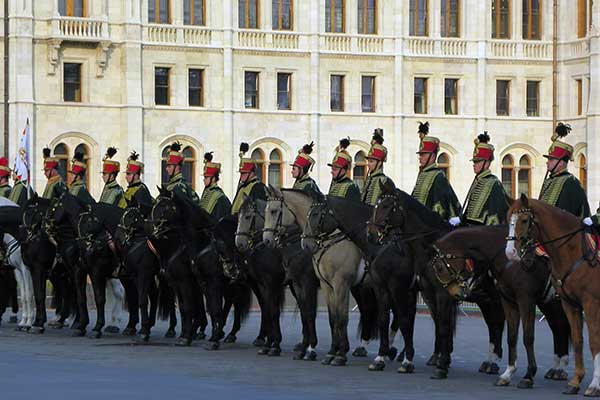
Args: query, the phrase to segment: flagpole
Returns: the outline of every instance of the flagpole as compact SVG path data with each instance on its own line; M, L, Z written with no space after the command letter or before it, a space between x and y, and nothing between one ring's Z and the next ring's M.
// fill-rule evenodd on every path
M4 71L4 145L4 156L8 158L9 130L9 78L9 31L9 0L4 0Z

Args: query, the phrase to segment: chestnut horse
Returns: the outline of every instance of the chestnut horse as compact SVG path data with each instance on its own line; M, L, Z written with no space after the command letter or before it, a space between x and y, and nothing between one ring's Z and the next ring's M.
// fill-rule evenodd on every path
M594 372L592 381L585 392L586 396L600 397L600 271L597 253L598 245L588 246L586 240L586 230L580 219L567 212L537 200L529 199L524 195L514 202L508 212L510 222L506 253L507 257L512 260L518 260L541 244L551 259L551 276L558 293L561 297L563 307L569 321L575 357L575 372L563 394L577 394L585 373L583 357L583 312L587 321L589 334L589 342L594 362Z

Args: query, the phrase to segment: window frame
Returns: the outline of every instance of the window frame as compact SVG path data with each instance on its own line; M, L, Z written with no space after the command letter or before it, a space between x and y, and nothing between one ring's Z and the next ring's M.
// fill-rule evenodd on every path
M444 16L444 12L440 12L440 33L441 37L448 38L460 38L461 36L462 2L461 0L457 0L457 9L456 14L457 22L456 20L457 31L455 36L448 35L451 25L452 18L451 7L451 0L441 0L441 10L445 10L445 18Z
M267 178L268 180L266 169L266 164L267 164L265 152L262 148L258 147L254 149L253 149L251 153L250 154L250 158L255 161L258 166L256 167L260 168L260 176L258 176L259 180L264 184L267 184ZM260 158L255 158L254 155L256 151L260 154Z
M516 182L517 186L517 190L521 195L520 188L520 182L519 178L522 171L527 171L527 178L528 186L527 184L528 193L525 194L529 197L531 197L532 187L532 160L530 156L525 154L519 158L518 172ZM528 164L524 166L520 163L524 159L526 159Z
M83 64L80 62L72 62L65 61L63 64L63 102L72 103L83 103L83 84L82 80L83 76ZM66 80L66 75L67 65L76 65L78 68L78 81L75 82ZM78 91L76 91L74 100L67 100L66 97L67 90L67 85L72 85L77 83L78 87Z
M510 40L512 36L512 0L507 0L508 4L507 16L508 20L507 27L507 32L505 37L501 35L502 17L502 10L501 5L503 0L492 0L493 4L491 8L492 16L491 14L492 22L492 39ZM496 10L494 14L494 4L496 5Z
M330 74L330 112L345 112L345 75L337 74ZM340 77L340 105L339 109L334 109L333 104L333 97L334 99L333 92L333 79Z
M325 18L327 15L327 9L329 9L330 16L329 17L329 31L327 28L327 17L325 20L325 29L326 33L337 33L339 34L346 33L346 21L345 23L346 15L346 0L341 0L341 12L342 16L341 21L341 26L339 31L336 30L335 20L336 2L338 0L326 0L325 5ZM327 2L329 2L329 7L327 7Z
M526 89L525 93L526 99L526 113L528 117L540 117L540 89L541 81L537 80L526 80ZM535 113L530 115L530 110L529 103L530 105L529 89L529 85L533 83L537 84L536 85L535 102L536 107L535 108Z
M360 149L355 154L353 158L353 162L352 169L351 178L354 183L358 185L361 191L363 187L368 175L367 158L367 154L364 150ZM357 174L355 173L356 168L363 168L363 173L358 180L360 181L360 183L356 181ZM362 160L356 160L361 154Z
M376 113L376 81L377 75L361 75L361 112L366 113ZM366 96L371 96L371 108L365 111L365 106L364 99L365 95L364 90L364 79L366 78L371 80L371 92Z
M271 166L276 165L279 167L279 188L283 187L284 169L284 164L282 151L278 148L274 148L269 154L266 182L270 185ZM279 160L273 160L271 157L273 153L277 153L279 157Z
M252 70L244 70L244 108L252 110L252 109L256 110L260 109L260 71ZM255 91L256 103L252 106L248 106L246 101L248 94L247 95L246 78L247 74L255 74Z
M517 190L516 179L516 172L514 158L511 154L507 154L502 157L501 163L501 172L500 179L503 186L504 186L503 176L503 172L506 170L510 171L510 190L508 194L511 198L515 198L516 188ZM510 160L510 164L504 164L504 160L507 158ZM506 191L506 187L505 188Z
M154 5L154 20L150 20L150 10L148 9L148 22L154 24L172 24L172 14L171 10L172 6L171 0L167 0L167 7L166 14L167 12L167 17L166 21L160 21L160 0L148 0L148 7L153 3Z
M439 169L441 169L445 174L448 181L450 181L451 177L451 159L450 154L446 151L441 151L437 157L436 158L436 163ZM447 160L447 162L440 162L440 157L445 156Z
M261 13L260 0L237 0L239 2L243 2L244 6L244 26L239 26L240 29L261 29L261 25L260 21L261 17ZM250 21L249 15L250 5L250 1L255 1L256 7L256 26L251 27L249 23ZM238 26L240 21L240 17L238 15ZM240 8L238 3L238 13Z
M499 116L510 116L510 110L511 112L510 106L511 84L511 80L507 79L497 79L496 82L496 115ZM503 113L499 113L498 103L499 95L498 84L501 82L506 82L506 109L504 115Z
M413 110L414 114L419 115L424 115L428 114L428 82L429 78L427 77L414 77L413 80ZM424 109L422 113L418 113L416 109L416 107L417 103L415 102L416 92L415 87L417 79L418 80L423 80L423 91Z
M444 78L444 115L458 115L459 111L458 106L459 108L459 78ZM454 81L454 97L447 95L447 81ZM454 113L448 111L447 107L447 103L448 99L453 103L455 109Z
M88 0L82 0L82 16L75 15L75 0L59 0L58 7L59 14L64 17L84 18L88 18ZM61 2L64 2L64 8L65 10L64 15L60 13L62 6Z
M205 68L197 68L193 67L188 69L188 107L204 107L205 105L204 100L205 102L205 89L204 85L205 81ZM191 79L190 75L192 71L199 71L200 75L200 85L197 89L196 87L192 88L190 80ZM199 90L200 93L199 104L191 104L192 99L191 94L192 90Z
M424 0L425 10L424 34L419 34L419 2L422 0L410 0L409 3L409 36L422 37L429 37L429 25L430 9L429 0ZM411 25L410 18L411 12L414 15L413 20ZM415 2L411 5L410 3Z
M171 67L165 66L154 66L154 106L171 106ZM162 69L167 70L167 74L166 97L166 104L159 104L157 101L157 88L159 87L157 81L157 70ZM161 88L164 86L160 86Z
M581 153L578 158L578 162L579 178L581 185L586 193L587 193L587 183L588 171L587 158L585 154Z
M289 72L281 71L276 72L276 102L277 110L287 111L292 110L293 105L292 101L293 97L293 73ZM279 94L284 92L279 91L279 80L280 76L287 76L288 80L287 81L287 89L286 94L287 92L288 107L284 108L280 107L279 98Z
M183 0L183 5L184 14L183 22L184 26L206 26L206 0ZM195 18L195 2L200 1L202 6L201 15L201 24L196 24L194 20ZM189 1L189 18L191 20L186 23L185 18L185 1Z
M379 2L378 0L374 0L373 32L368 32L368 4L369 0L357 0L357 26L358 34L367 35L378 35L378 10ZM362 21L361 20L361 10L360 6L362 3ZM362 22L362 31L358 28L361 26L359 22Z
M526 14L525 8L523 3L522 12L522 40L541 40L542 36L543 23L543 0L522 0L524 4L526 1L528 5L527 9L530 11ZM532 29L534 18L532 10L532 5L533 1L538 1L538 29L537 36L532 36ZM525 29L525 28L527 28L527 33Z
M90 148L87 144L83 143L79 143L75 148L73 154L73 155L82 147L84 151L84 162L86 165L85 177L84 179L87 187L89 191L90 183ZM68 161L67 162L67 172L69 172L69 167L70 165Z
M576 12L577 18L577 23L576 27L577 29L577 38L581 39L587 37L588 31L588 0L577 0L577 8Z
M273 9L273 3L277 2L278 8L277 20L277 24L272 23L272 29L279 31L294 31L294 0L289 0L290 4L290 28L283 28L283 15L284 17L283 8L283 0L272 0L271 3ZM274 22L275 16L274 14L272 17L272 22Z
M582 78L578 78L577 80L576 78L576 110L577 114L575 115L579 116L583 115L583 80Z
M60 142L53 147L52 152L54 158L58 159L58 163L57 170L64 182L67 182L67 175L69 171L69 158L70 150L68 145L64 142ZM65 150L65 154L61 153L57 154L56 150L59 146L63 146ZM63 166L61 166L61 162L65 163L64 164L64 175L60 173L63 169Z

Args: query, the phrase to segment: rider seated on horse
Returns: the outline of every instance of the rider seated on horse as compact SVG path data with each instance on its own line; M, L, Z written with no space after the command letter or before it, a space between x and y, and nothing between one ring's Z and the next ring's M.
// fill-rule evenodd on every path
M87 164L84 160L84 152L76 152L72 161L72 165L69 174L70 180L69 193L80 200L82 203L90 205L95 203L95 201L88 191L84 180L87 168Z
M63 181L61 176L58 171L59 161L58 157L51 157L51 151L48 147L43 149L44 167L44 174L47 179L47 183L42 196L43 198L51 200L59 197L67 191L67 187Z
M335 155L331 163L327 164L331 169L332 180L328 194L330 196L343 198L354 201L361 202L360 188L349 178L348 174L351 169L352 163L352 158L346 149L350 144L350 138L345 138L340 140L339 146L336 147L335 151Z
M141 175L144 171L144 164L139 161L139 155L137 152L133 151L127 161L128 161L125 172L128 186L124 194L118 204L118 207L123 209L127 208L129 203L134 202L136 203L144 217L148 217L154 204L154 200L151 195L148 188L141 180Z
M249 151L249 145L246 143L241 143L239 157L240 155L240 163L239 170L240 176L236 193L232 204L231 213L236 219L246 195L256 200L258 199L266 201L267 199L267 193L266 186L260 181L258 179L256 172L257 165L256 160L249 158L244 158L244 155Z
M169 150L166 164L166 171L169 177L169 181L164 185L165 189L174 193L182 198L186 198L192 202L198 205L200 204L200 200L197 194L189 183L183 178L182 167L185 157L181 150L181 145L179 142L175 142L169 146Z
M205 187L200 198L200 205L203 209L217 220L217 221L230 214L231 208L231 203L223 191L218 185L219 177L220 179L221 164L212 162L213 158L212 152L204 154L204 170L203 174Z
M428 136L429 130L429 122L420 123L418 131L420 139L420 147L418 152L420 169L415 186L412 193L414 198L431 210L439 214L443 219L448 220L454 217L458 217L461 207L456 195L443 171L437 165L436 160L440 145L440 140L435 137Z
M117 153L117 149L113 147L109 147L107 150L102 162L102 178L105 184L99 202L113 205L115 206L119 204L123 195L123 189L116 180L118 174L120 169L120 163L112 158Z
M311 144L305 144L299 152L294 162L290 165L292 168L291 172L292 176L295 180L293 185L293 189L300 190L312 196L314 194L322 194L318 186L312 177L310 177L310 173L316 161L309 155L313 152L314 142L309 143Z
M374 207L382 193L381 187L390 181L390 178L385 175L383 169L383 165L387 158L388 149L382 145L384 141L383 134L383 129L378 128L374 131L370 149L367 157L367 167L369 172L366 180L361 192L361 196L362 202Z

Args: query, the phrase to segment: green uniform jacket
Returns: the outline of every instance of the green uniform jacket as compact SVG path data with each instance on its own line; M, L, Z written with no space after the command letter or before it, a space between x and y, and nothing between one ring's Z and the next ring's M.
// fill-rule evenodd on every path
M592 219L594 224L596 228L600 230L600 207L599 207L596 212L596 215L594 215L590 218Z
M386 183L390 179L384 174L382 169L380 168L369 175L366 180L361 192L361 196L362 202L367 204L371 206L375 206L378 200L382 193L380 183Z
M9 198L9 197L11 193L11 186L7 183L5 183L0 185L0 196L2 197Z
M293 189L300 190L311 196L314 194L322 194L318 186L314 180L308 175L304 175L304 176L298 179L294 182Z
M47 180L47 183L42 196L43 198L52 200L61 196L66 192L67 192L67 188L62 179L60 175L57 175Z
M255 178L246 182L242 185L238 187L237 191L232 204L231 211L231 215L237 215L239 212L241 207L244 200L244 195L252 197L254 199L267 200L267 193L266 186L256 178Z
M166 185L164 185L165 189L172 192L177 195L188 199L194 203L200 206L200 200L197 194L193 189L189 183L184 180L182 173L178 173L172 177Z
M215 183L205 188L200 199L200 205L203 209L217 220L231 214L231 203L221 188Z
M338 181L332 181L328 194L330 196L343 198L357 202L361 202L361 196L359 187L352 180L345 176L344 178Z
M22 207L26 205L28 198L27 194L26 183L22 181L16 181L9 197L9 201L10 200ZM33 191L29 187L30 197L32 197Z
M128 202L131 202L133 198L138 204L143 215L147 217L152 209L154 204L154 200L151 195L146 185L142 182L138 180L138 181L130 183L125 192L118 203L118 207L124 209L128 207Z
M85 184L82 180L77 180L70 185L69 192L70 194L76 197L84 203L90 205L95 203L95 201L88 191Z
M590 217L590 210L586 195L578 179L565 170L549 177L544 182L540 194L539 199L551 205L559 208L581 218Z
M497 177L492 174L490 170L485 170L475 177L467 196L467 203L465 207L464 217L467 223L471 225L497 225L506 223L506 215L509 208L508 197L503 186Z
M106 184L103 189L99 202L101 203L105 203L117 206L121 200L123 196L123 190L121 186L114 180Z
M413 197L431 210L439 214L443 219L448 220L459 215L461 207L456 195L442 170L441 171L435 163L424 168L419 172L415 186L412 193Z

